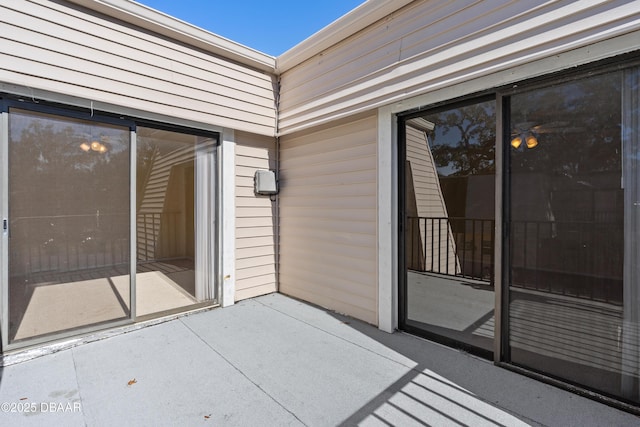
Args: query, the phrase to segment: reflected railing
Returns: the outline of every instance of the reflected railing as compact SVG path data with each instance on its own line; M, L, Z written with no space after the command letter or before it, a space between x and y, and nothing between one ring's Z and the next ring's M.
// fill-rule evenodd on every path
M10 238L11 276L27 276L35 274L60 273L123 265L129 263L129 219L127 214L103 214L98 211L94 214L86 214L55 216L21 217L12 222Z
M137 216L137 257L138 261L151 261L163 258L170 258L179 256L183 254L184 250L180 250L180 241L184 239L185 234L182 230L181 223L183 216L181 212L162 212L160 213L139 213Z
M10 273L11 277L41 275L48 275L47 281L54 280L51 274L98 269L108 267L129 265L129 214L105 214L98 212L94 214L86 214L55 216L21 217L12 222L10 239L11 268ZM185 238L180 226L184 215L178 212L150 213L137 215L137 256L139 261L154 261L158 259L175 257L180 250L181 242ZM126 269L121 273L126 274Z
M622 304L623 240L623 227L621 223L609 221L575 221L511 221L510 226L511 245L510 250L510 286L608 303ZM411 270L460 277L493 283L495 244L495 220L452 217L407 217L407 268Z
M490 219L467 218L461 217L407 217L407 269L412 270L461 277L493 283L494 271L494 235L495 221Z
M511 221L511 286L584 299L621 305L623 286L623 249L624 236L623 224L618 221Z

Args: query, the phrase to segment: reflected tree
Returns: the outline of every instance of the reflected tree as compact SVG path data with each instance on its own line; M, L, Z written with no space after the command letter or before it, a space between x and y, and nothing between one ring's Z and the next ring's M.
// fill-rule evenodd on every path
M430 115L426 119L436 125L429 136L433 156L440 175L445 176L461 176L495 174L495 132L496 128L495 115L495 101L490 101L461 107Z
M14 233L20 232L30 234L44 245L51 246L63 241L96 241L100 234L128 236L120 223L128 224L129 200L129 168L128 129L102 125L83 121L26 113L14 112L10 118L10 188L12 229ZM98 139L107 151L84 150L81 144L90 144Z

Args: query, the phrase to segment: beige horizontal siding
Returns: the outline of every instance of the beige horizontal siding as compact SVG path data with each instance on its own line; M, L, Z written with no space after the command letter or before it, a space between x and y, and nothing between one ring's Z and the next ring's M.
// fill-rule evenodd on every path
M0 0L0 82L33 88L172 117L269 135L274 135L275 119L273 77L268 74L135 27L68 3L43 0Z
M407 187L406 202L406 211L408 217L435 218L445 218L449 216L441 189L439 177L426 133L408 124L406 128L406 183ZM445 222L419 220L416 224L415 220L407 224L406 237L407 268L415 270L428 270L432 268L437 272L449 271L459 273L460 262L457 256L455 241L451 227ZM439 242L433 247L432 236L445 236L449 237ZM447 254L441 256L435 254Z
M270 283L262 285L260 284L250 287L236 290L235 298L237 302L238 301L245 299L251 298L262 295L268 294L274 292L274 285Z
M241 300L277 291L276 275L275 240L276 217L275 204L268 196L255 196L253 177L257 169L276 169L276 146L274 137L261 136L244 132L236 132L236 249L236 284L235 301Z
M342 313L348 314L373 324L377 324L377 250L376 129L377 119L374 114L347 122L339 123L333 126L282 137L280 141L280 252L279 291Z
M412 181L407 183L413 190L413 197L415 200L415 212L409 212L410 215L422 217L446 217L448 216L439 181L438 175L425 132L410 126L406 126L406 154L408 173L407 178L411 177ZM408 195L408 203L413 198Z
M236 263L243 260L246 260L246 263L250 263L254 261L252 260L257 257L270 256L275 256L275 247L267 245L263 246L251 246L244 248L236 248Z
M640 8L637 1L559 1L537 2L525 1L422 0L415 1L283 73L281 79L279 132L283 135L431 91L474 79L621 35L640 30ZM530 69L531 77L549 71ZM491 84L497 86L509 82L502 79ZM583 63L597 59L588 57L580 58ZM628 50L639 48L637 44Z

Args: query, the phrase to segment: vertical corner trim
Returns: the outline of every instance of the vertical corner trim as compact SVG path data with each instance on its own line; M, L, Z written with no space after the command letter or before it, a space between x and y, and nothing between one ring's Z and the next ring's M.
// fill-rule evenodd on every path
M396 149L395 116L392 112L390 107L379 107L378 112L377 160L377 230L378 250L377 254L378 278L378 329L392 333L398 327L397 274L397 226L397 196L394 190L397 186L397 153Z
M220 246L220 264L219 279L221 286L220 302L222 307L233 305L235 300L235 277L236 273L235 262L235 237L236 211L235 204L236 188L235 165L235 130L224 128L222 134L222 140L220 146L221 153L220 157L221 181L219 186L221 207L219 211L221 215Z

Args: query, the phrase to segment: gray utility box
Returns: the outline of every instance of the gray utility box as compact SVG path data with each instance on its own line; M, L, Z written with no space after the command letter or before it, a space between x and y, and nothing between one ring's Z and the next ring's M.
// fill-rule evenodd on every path
M275 172L270 170L256 170L254 178L254 190L256 194L263 195L273 195L278 193L277 183L276 179Z

